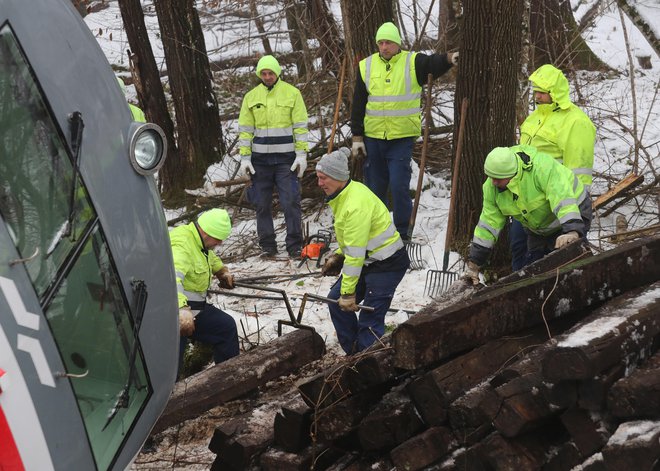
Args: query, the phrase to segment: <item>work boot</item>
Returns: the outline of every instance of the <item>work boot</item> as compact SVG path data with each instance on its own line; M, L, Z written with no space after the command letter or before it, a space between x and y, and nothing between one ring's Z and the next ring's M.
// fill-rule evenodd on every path
M278 253L277 248L273 247L265 247L267 248L262 247L261 258L272 258L276 257L277 253Z
M301 252L302 252L301 248L296 248L288 251L290 259L300 259L301 257Z

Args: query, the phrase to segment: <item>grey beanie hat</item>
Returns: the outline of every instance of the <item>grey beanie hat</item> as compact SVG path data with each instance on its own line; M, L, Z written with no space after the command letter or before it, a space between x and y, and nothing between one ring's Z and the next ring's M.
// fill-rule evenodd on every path
M350 154L350 149L344 147L323 156L316 165L316 170L338 181L347 181L350 176L348 165L348 157Z

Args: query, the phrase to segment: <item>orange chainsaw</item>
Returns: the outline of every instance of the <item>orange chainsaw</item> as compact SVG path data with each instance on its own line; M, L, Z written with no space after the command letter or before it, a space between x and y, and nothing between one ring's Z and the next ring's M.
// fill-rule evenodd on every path
M301 267L307 260L316 260L316 267L320 269L322 256L329 250L331 239L331 232L323 229L308 238L307 243L303 248L301 252L301 261L297 267Z

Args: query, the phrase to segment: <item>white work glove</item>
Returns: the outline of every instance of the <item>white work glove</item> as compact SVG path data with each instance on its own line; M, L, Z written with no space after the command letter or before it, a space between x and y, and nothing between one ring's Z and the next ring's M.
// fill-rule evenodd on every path
M558 236L555 243L555 249L560 249L579 239L579 235L577 231L572 231L565 234Z
M298 172L297 174L298 178L302 178L304 172L307 167L307 158L306 154L298 154L295 159L290 169L294 173L298 168Z
M459 58L459 53L458 51L456 52L451 52L447 53L447 57L449 62L453 65L455 66L458 64Z
M479 268L473 261L468 261L464 277L471 281L474 286L478 285L480 283L479 274Z
M255 174L255 170L251 162L251 157L247 156L242 156L241 158L239 170L239 174L244 175L248 175L248 171L251 174Z
M366 148L363 140L363 136L353 136L352 140L351 155L352 158L356 158L360 152L366 157L367 155Z
M194 316L191 309L187 306L179 309L179 322L180 336L187 337L191 336L194 332L195 328L194 320Z
M234 277L226 266L222 266L224 267L215 274L215 275L219 281L220 288L230 289L234 289Z

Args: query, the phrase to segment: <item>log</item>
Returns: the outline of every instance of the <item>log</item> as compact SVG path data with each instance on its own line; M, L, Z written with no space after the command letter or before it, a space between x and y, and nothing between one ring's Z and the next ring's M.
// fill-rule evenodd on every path
M445 456L453 449L454 439L450 430L445 427L432 427L400 444L390 452L390 458L398 470L417 471L429 465Z
M545 355L542 364L544 376L550 381L587 379L618 364L633 364L645 357L654 344L660 339L660 297L660 281L649 286L632 290L606 303L569 331L557 337L557 347Z
M346 374L347 370L350 366L347 362L331 368L314 376L310 379L296 385L304 401L313 409L321 409L332 405L350 396L351 392Z
M599 196L594 200L593 205L594 210L598 209L613 200L625 194L625 192L630 190L641 184L644 180L643 175L638 175L633 173L628 175L618 182L610 189L605 193Z
M273 442L273 433L272 420L265 419L261 410L256 410L248 416L225 423L216 428L208 447L210 451L220 456L220 460L223 465L227 465L233 469L247 469L252 460Z
M547 320L595 308L618 292L624 292L660 280L660 236L634 242L583 260L576 261L558 270L558 274L551 273L513 283L475 299L460 302L439 311L431 304L399 326L392 334L392 344L395 350L394 363L395 367L411 370L435 364L451 355L482 345L492 339L516 332L543 322L542 309Z
M634 371L628 376L617 381L610 389L607 400L608 408L613 416L624 420L639 419L645 418L650 419L660 417L660 351L652 357L638 369Z
M467 445L471 445L476 443L489 434L493 429L490 417L495 416L501 405L502 399L488 383L483 383L469 391L451 404L449 410L449 422L456 438L460 444Z
M409 396L399 389L395 389L384 396L380 402L360 423L357 430L360 444L362 449L368 451L373 451L397 446L418 432L424 427Z
M390 348L385 348L362 355L351 368L347 369L347 379L350 390L355 393L368 389L375 386L380 386L393 380L396 376L396 372L393 365L393 350Z
M615 365L610 369L590 379L584 380L578 382L578 401L577 403L579 407L590 411L600 411L604 410L606 405L607 395L611 387L614 383L625 375L626 367L623 365Z
M293 400L282 406L281 411L276 414L274 421L274 442L285 451L293 453L297 452L308 446L311 442L310 427L311 427L312 409L298 396Z
M360 422L369 412L371 408L382 396L387 391L383 390L371 390L351 396L346 399L331 406L316 411L312 419L312 433L320 440L325 442L336 440L347 435L357 428Z
M553 451L548 460L543 467L543 471L562 471L571 470L582 463L583 463L584 459L573 442L569 441L561 445Z
M157 433L181 422L198 416L202 413L227 401L237 398L255 390L269 381L282 375L290 374L299 368L321 357L325 351L325 345L321 336L315 332L305 329L297 329L256 348L201 372L175 384L174 390L161 417L155 425L152 433Z
M572 437L572 442L576 447L582 456L589 456L602 449L611 435L608 431L608 427L601 421L596 419L585 410L573 407L561 414L560 419L566 429Z
M621 424L603 449L602 454L608 470L657 470L660 465L660 421L632 421Z

